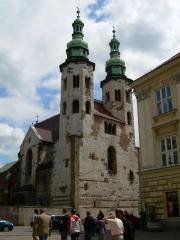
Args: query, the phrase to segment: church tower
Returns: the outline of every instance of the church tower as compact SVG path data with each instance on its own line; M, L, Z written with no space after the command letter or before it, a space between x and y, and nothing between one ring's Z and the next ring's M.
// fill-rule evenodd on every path
M120 43L117 39L115 34L115 30L113 26L113 36L109 44L110 46L110 58L106 63L106 71L107 75L105 80L101 81L102 93L103 103L105 108L109 111L116 117L122 121L129 124L129 123L132 124L132 118L131 89L129 85L132 80L126 77L125 72L126 68L125 63L121 58L119 49Z
M57 188L56 196L54 202L61 205L77 207L79 195L79 149L81 142L81 138L89 135L90 134L94 108L93 85L93 72L95 68L95 64L88 59L89 52L88 45L83 39L83 30L84 24L80 18L80 12L78 8L77 13L77 17L72 24L73 28L72 40L67 43L67 58L65 62L60 65L61 79L61 95L60 118L59 160L57 159L58 164L57 173L61 171L61 176L58 176L59 180L59 185Z

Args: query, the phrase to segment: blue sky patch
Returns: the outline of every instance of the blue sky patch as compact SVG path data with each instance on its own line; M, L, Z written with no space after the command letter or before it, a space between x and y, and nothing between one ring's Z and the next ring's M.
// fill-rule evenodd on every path
M5 97L7 94L6 88L1 86L0 87L0 97Z
M109 1L107 0L97 0L96 3L92 4L91 3L88 7L90 11L89 12L88 17L95 20L95 22L99 22L103 21L109 17L109 15L104 13L99 14L98 11L98 10L102 10L100 9L104 7L103 6Z
M44 107L44 108L49 109L52 99L53 101L54 95L55 95L59 93L59 89L55 90L57 89L49 89L45 87L41 87L37 89L37 92L39 96Z
M95 82L94 85L94 99L102 100L102 90L99 86L99 82Z
M1 154L0 157L0 165L5 165L5 164L13 161L17 161L18 157L18 155L15 155L14 158L9 157L11 156L6 156Z

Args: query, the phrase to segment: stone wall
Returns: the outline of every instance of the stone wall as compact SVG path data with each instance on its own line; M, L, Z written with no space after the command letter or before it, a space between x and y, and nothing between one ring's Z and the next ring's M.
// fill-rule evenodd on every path
M104 134L104 118L94 117L94 126L91 126L92 131L90 136L85 135L81 142L80 151L80 168L79 172L80 192L80 197L79 208L82 209L98 209L103 209L106 211L116 208L121 208L132 211L136 214L138 213L139 187L138 164L138 156L134 144L133 138L130 140L129 133L129 128L124 124L116 123L117 127L117 135ZM116 149L117 163L117 173L115 174L109 172L107 168L107 150L111 145ZM132 183L129 178L130 169L134 175L134 180Z

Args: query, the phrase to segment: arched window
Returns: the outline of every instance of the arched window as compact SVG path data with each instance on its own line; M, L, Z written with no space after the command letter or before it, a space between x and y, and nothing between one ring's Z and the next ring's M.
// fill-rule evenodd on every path
M131 112L127 112L127 121L128 125L132 125L132 121Z
M32 151L33 150L29 149L26 156L26 178L29 178L31 176L32 170L32 158L33 156Z
M64 116L66 113L66 102L63 102L63 105L62 108L63 106L62 113Z
M112 134L112 125L113 124L109 123L108 128L108 133L111 134Z
M130 170L129 173L129 179L130 183L133 183L134 181L134 174L132 170Z
M116 135L116 124L113 124L112 129L112 134L115 135Z
M90 77L85 77L85 85L86 89L89 89L90 87Z
M121 101L121 90L119 89L120 90L115 90L115 101Z
M79 88L79 75L73 75L73 87L75 88Z
M64 78L63 81L63 90L66 90L67 88L67 78Z
M129 94L131 94L130 91L131 90L126 90L126 102L130 103L131 101L131 95Z
M89 101L86 101L86 114L90 114L91 112L91 106Z
M107 152L108 158L108 169L109 173L115 173L113 174L117 173L117 165L116 152L115 148L111 146L112 147L109 147Z
M74 100L72 104L72 113L79 113L79 101L78 100Z
M106 122L104 122L104 129L105 133L108 133L108 123Z

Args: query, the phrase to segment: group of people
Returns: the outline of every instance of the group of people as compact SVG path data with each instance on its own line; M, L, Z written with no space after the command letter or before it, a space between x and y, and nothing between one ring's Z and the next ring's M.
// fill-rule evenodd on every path
M71 236L71 240L78 240L80 233L80 225L84 225L84 240L91 240L95 234L98 240L104 240L105 238L106 227L105 224L108 224L112 235L112 240L118 240L122 239L127 240L135 240L135 217L133 220L133 215L128 214L127 211L123 211L119 209L111 212L105 217L101 209L98 214L96 219L92 216L90 211L87 211L83 224L81 223L81 219L79 215L76 210L77 209L72 208L70 216L65 208L63 210L63 214L60 221L60 229L59 229L61 236L61 240L67 240L68 236ZM38 213L35 209L32 217L31 224L33 231L33 240L47 240L51 230L52 226L51 217L42 210Z
M32 228L32 234L33 240L48 240L49 235L50 237L52 227L52 223L51 216L47 215L43 209L40 209L39 213L38 210L34 209L30 224ZM76 240L79 238L80 230L80 224L81 220L79 215L76 213L76 209L71 209L71 216L69 216L66 209L63 209L63 214L61 218L60 228L59 230L61 234L61 240L67 240L67 237L70 233L71 237L71 240Z

